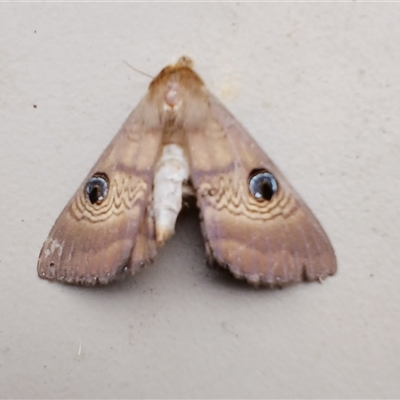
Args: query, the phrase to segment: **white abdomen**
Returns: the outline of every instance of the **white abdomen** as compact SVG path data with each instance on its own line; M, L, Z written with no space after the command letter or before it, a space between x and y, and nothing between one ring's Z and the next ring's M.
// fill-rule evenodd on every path
M156 233L156 240L160 245L171 236L174 232L175 223L182 206L182 186L183 182L188 180L189 176L189 170L188 163L184 154L182 147L176 144L168 144L163 147L162 153L156 166L156 170L154 178L153 199L153 205Z

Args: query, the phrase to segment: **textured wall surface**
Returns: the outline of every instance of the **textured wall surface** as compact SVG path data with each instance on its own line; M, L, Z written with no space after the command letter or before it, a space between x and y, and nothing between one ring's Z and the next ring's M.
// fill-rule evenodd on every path
M62 398L183 397L400 397L400 177L400 49L400 4L366 3L238 3L134 3L48 3L4 3L0 5L0 163L1 177L0 220L0 397ZM134 106L146 92L149 79L128 67L125 62L151 75L183 54L191 56L200 75L275 161L323 224L336 250L340 272L323 283L307 283L280 290L254 290L206 267L203 243L197 220L192 214L181 215L176 234L161 251L153 264L132 278L106 288L79 288L39 280L35 265L42 244L55 219Z

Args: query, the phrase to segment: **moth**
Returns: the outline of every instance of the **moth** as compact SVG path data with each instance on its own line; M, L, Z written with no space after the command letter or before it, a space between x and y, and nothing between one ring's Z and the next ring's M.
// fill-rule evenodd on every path
M336 258L330 242L321 225L275 165L251 137L245 129L209 91L192 67L192 61L187 57L181 57L175 65L166 66L152 81L147 93L127 119L56 221L40 252L37 269L39 277L71 284L106 284L128 273L134 274L155 257L157 251L174 232L174 226L185 196L195 196L198 208L208 261L228 269L235 277L256 285L279 286L304 280L321 280L336 272Z

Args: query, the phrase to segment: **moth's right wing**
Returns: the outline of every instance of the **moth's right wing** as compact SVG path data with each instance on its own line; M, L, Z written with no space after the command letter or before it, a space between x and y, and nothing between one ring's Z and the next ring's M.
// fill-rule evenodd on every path
M253 284L279 285L304 280L318 280L336 272L336 258L329 240L322 227L312 213L276 166L251 137L244 128L214 96L209 94L209 111L206 116L203 131L192 130L188 134L189 156L193 186L196 192L202 220L202 229L209 258L222 266L227 268L238 278L244 279ZM253 176L253 189L259 192L259 199L250 191L250 181Z

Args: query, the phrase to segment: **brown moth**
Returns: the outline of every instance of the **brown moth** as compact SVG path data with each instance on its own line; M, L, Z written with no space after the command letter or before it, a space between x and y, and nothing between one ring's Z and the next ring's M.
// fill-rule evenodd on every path
M183 57L174 65L165 67L151 83L147 94L133 111L56 221L42 248L38 262L38 273L41 278L75 284L107 284L127 272L134 273L155 257L157 250L174 232L175 223L182 206L183 194L195 195L200 212L201 224L208 260L228 269L236 278L243 279L252 284L273 286L305 280L319 280L335 273L337 267L333 249L322 227L302 200L273 163L241 125L207 89L200 77L193 71L191 59Z

